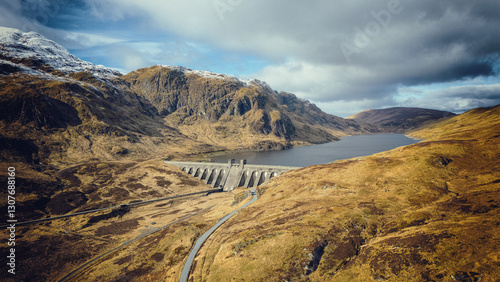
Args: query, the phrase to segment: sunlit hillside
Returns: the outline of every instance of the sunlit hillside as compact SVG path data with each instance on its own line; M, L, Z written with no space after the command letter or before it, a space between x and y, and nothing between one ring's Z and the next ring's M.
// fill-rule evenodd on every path
M260 188L261 198L221 228L202 250L193 274L195 281L229 281L228 277L238 280L255 281L434 281L438 280L469 281L495 281L500 275L500 158L499 143L500 131L499 106L492 108L475 110L413 133L413 135L428 139L415 144L366 157L335 162L331 164L314 166L290 172Z

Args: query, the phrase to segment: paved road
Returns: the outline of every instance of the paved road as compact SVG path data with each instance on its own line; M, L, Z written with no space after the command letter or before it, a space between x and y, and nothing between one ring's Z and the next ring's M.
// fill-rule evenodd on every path
M16 227L17 226L47 221L48 221L80 215L90 213L111 209L126 207L145 204L172 199L200 194L212 193L216 192L220 192L220 189L211 189L213 190L208 190L197 192L192 193L173 196L150 200L119 205L108 207L90 210L59 216L40 219L15 223ZM2 225L0 228L8 227L10 225Z
M196 215L206 211L210 209L215 206L210 207L202 210L184 217L177 220L166 225L153 229L150 231L146 233L142 234L135 238L131 240L125 242L119 246L88 261L71 272L59 280L57 281L60 282L65 281L69 278L73 276L77 273L90 265L99 259L111 253L128 245L129 244L134 242L142 238L152 234L176 223L180 222L189 218Z
M253 196L249 202L233 212L225 216L221 219L210 229L199 238L198 239L195 244L189 255L187 260L181 273L180 282L187 282L193 261L202 245L214 231L235 214L240 210L246 207L258 199L255 193L256 187L250 190Z

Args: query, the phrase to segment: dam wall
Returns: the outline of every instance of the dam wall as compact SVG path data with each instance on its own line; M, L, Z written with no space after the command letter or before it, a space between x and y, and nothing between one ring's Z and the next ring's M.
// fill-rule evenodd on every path
M234 158L225 163L190 162L163 161L167 164L175 166L179 168L186 173L203 181L214 188L221 188L225 191L232 191L234 188L239 187L250 188L258 186L272 178L280 175L287 171L300 168L301 167L281 166L257 165L250 165L246 163L246 160L242 160L237 164Z

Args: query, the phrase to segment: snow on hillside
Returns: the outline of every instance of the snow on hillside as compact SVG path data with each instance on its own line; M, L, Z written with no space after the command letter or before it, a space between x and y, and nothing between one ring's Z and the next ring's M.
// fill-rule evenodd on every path
M274 91L271 88L266 82L255 79L249 79L245 80L237 78L238 77L231 76L224 74L214 73L209 71L205 71L193 70L189 68L181 66L159 65L158 66L182 72L185 74L193 74L201 77L214 79L218 79L230 81L235 81L243 83L246 86L256 86L269 91L272 92Z
M89 62L84 61L69 53L67 49L35 32L24 32L15 28L0 27L0 65L7 65L11 67L16 67L24 73L35 75L47 75L52 76L35 67L28 67L22 63L23 58L38 61L66 74L85 71L89 72L98 77L112 77L121 75L121 73L110 68L100 65L95 65ZM159 65L159 66L182 72L186 74L193 74L201 77L213 79L219 79L238 82L246 86L256 86L270 93L275 91L265 82L255 79L249 79L245 80L232 76L205 71L193 70L185 67L179 66Z
M0 48L2 59L8 60L31 59L38 60L64 73L72 73L76 72L87 71L97 76L106 77L111 77L121 75L118 71L99 65L95 65L89 62L84 61L71 54L65 48L35 32L25 32L12 28L0 27Z

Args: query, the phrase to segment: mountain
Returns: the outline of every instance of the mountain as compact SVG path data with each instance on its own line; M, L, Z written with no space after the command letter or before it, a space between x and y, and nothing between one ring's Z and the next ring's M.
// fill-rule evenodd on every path
M13 158L18 155L28 161L48 159L52 162L71 162L95 158L108 160L144 157L151 155L171 155L184 156L195 153L226 150L274 150L296 146L334 141L345 135L366 133L374 131L373 127L324 113L314 105L289 93L279 93L271 89L266 83L256 80L243 81L233 77L201 71L194 71L183 67L155 66L138 70L125 75L103 66L97 66L78 59L61 46L34 32L25 33L12 28L0 28L0 99L2 138L6 148L17 148ZM29 144L32 149L32 157L24 156L19 144Z
M34 32L24 33L18 30L7 28L0 28L0 124L1 156L3 161L22 161L32 164L70 164L92 159L107 160L145 158L152 155L167 155L173 152L188 154L195 150L202 152L222 149L192 140L175 129L166 125L149 101L120 86L120 73L111 69L85 62L73 56L64 48Z
M415 129L429 123L445 118L449 118L455 116L455 114L450 112L429 109L400 107L370 110L366 110L346 118L363 123L375 125L385 132L404 133L410 130Z
M13 28L0 27L0 66L2 70L0 74L8 74L17 71L22 73L38 75L48 75L45 73L64 74L82 72L88 72L95 76L106 77L113 77L121 75L118 71L100 65L96 65L82 60L69 53L65 48L35 32L27 32L25 33Z
M341 136L373 132L374 126L364 125L322 112L319 108L307 101L296 97L294 94L276 91L264 82L257 80L242 80L237 78L205 71L195 71L188 68L156 65L152 67L140 69L120 77L133 92L150 101L170 126L176 127L184 134L201 142L212 144L224 144L229 150L251 148L255 150L264 150L290 147L290 145L323 143L338 140Z

